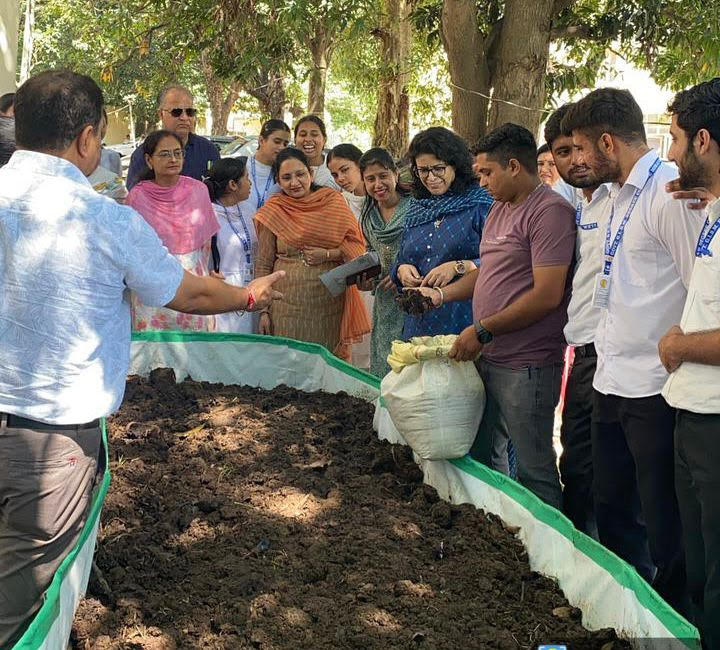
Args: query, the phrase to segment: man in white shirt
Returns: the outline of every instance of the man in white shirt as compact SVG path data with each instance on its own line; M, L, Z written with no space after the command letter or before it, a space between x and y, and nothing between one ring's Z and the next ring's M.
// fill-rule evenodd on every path
M695 263L682 318L661 340L659 346L660 359L670 375L662 392L668 403L678 410L675 431L675 482L682 523L693 622L699 627L704 648L711 650L720 648L720 240L717 233L720 228L720 201L715 199L709 206L707 221L695 248ZM672 115L670 159L677 163L680 173L679 184L685 191L674 194L676 198L705 198L705 192L696 188L706 188L713 198L720 196L720 77L677 94L667 110Z
M13 646L39 608L55 571L75 545L84 525L102 453L100 419L116 409L122 400L129 361L130 333L129 289L137 292L143 302L191 313L210 314L242 309L259 310L281 296L271 286L282 274L258 280L242 289L213 278L201 278L184 271L148 224L135 211L95 192L87 179L100 161L103 96L93 79L67 71L47 71L27 80L16 93L16 130L18 150L0 172L0 388L0 647Z
M641 109L627 90L601 88L572 105L562 121L562 129L573 136L575 164L588 166L596 183L611 183L612 210L598 244L604 247L601 272L594 277L592 304L601 312L595 339L597 363L592 421L592 443L595 509L600 542L632 564L673 607L684 609L685 577L679 513L674 489L673 434L675 413L660 394L667 375L657 355L657 341L681 315L694 259L693 251L703 221L664 191L665 183L676 177L676 171L647 146Z
M588 165L573 165L573 136L562 131L561 122L571 106L567 103L554 112L545 125L544 136L553 156L560 180L576 194L574 202L576 227L575 268L572 283L572 294L568 309L568 322L564 329L565 339L574 349L574 360L567 380L561 430L562 453L559 466L563 488L563 511L578 529L597 538L592 491L593 476L592 467L591 423L593 391L592 384L596 368L595 335L600 315L598 310L592 306L592 288L595 276L601 269L600 233L604 232L611 207L608 185L598 184Z

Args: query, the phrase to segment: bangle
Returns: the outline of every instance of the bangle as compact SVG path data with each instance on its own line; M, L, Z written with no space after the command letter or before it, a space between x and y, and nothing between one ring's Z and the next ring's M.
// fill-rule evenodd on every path
M437 287L434 287L434 288L440 295L441 301L439 306L442 306L444 303L444 294L441 288Z
M248 298L246 306L244 310L242 311L252 311L256 303L256 300L252 291L248 289Z

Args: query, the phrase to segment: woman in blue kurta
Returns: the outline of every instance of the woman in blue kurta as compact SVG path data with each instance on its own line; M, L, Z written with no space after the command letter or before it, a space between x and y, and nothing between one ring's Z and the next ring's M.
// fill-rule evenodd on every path
M472 170L472 156L464 140L444 127L433 127L419 133L414 137L409 149L414 179L414 196L406 214L402 242L392 274L393 279L399 287L429 286L442 288L477 267L482 226L492 203L490 195L478 185ZM405 315L403 338L442 334L457 334L472 323L472 306L471 299L449 303L419 316Z

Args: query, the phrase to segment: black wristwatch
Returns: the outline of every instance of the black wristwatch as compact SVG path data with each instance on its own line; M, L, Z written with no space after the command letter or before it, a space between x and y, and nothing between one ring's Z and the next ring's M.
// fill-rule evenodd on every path
M483 344L487 344L493 340L493 334L488 330L481 325L480 321L476 321L474 325L478 341Z

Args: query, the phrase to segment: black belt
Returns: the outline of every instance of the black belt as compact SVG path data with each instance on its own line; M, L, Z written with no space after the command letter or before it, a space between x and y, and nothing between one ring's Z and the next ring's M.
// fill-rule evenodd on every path
M574 348L574 353L576 357L597 357L596 349L595 348L594 343L589 343L585 345L579 346Z
M83 424L52 424L41 422L11 414L6 414L0 413L0 415L6 415L7 428L22 428L38 430L56 431L67 430L82 430L100 428L100 421L99 419Z

